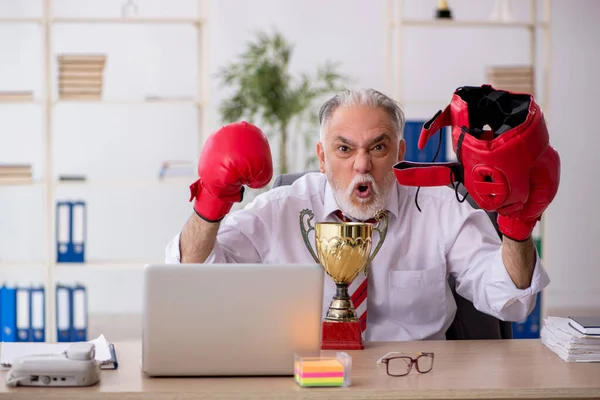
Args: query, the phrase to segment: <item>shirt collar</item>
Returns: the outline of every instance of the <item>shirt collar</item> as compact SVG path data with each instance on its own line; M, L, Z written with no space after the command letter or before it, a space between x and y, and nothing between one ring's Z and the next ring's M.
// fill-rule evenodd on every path
M325 186L324 209L323 207L324 215L324 219L334 218L332 214L337 210L340 209L335 199L332 188L328 180L327 181ZM394 181L394 185L388 196L388 199L386 208L394 217L398 218L400 205L399 198L399 184Z

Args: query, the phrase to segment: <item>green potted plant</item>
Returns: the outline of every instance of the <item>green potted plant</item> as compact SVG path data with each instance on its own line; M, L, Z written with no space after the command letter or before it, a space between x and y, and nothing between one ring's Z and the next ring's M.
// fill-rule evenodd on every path
M317 67L314 75L302 74L294 77L289 69L294 46L280 32L269 34L260 30L255 36L254 40L247 43L247 49L234 60L222 68L218 74L221 87L231 90L231 94L223 100L219 106L219 110L223 124L243 119L256 124L268 134L271 140L275 137L279 141L278 164L273 167L281 174L286 173L291 169L288 160L288 143L291 134L303 134L305 146L309 143L313 143L318 136L318 117L314 108L318 100L324 96L342 89L348 78L339 73L337 63L325 62ZM315 159L308 159L306 164L310 164Z

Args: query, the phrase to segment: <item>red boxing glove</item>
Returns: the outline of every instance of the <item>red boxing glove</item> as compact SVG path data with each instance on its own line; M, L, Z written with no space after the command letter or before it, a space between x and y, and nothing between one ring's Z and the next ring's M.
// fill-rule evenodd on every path
M241 202L244 190L243 184L253 188L261 188L267 185L272 178L273 172L272 158L269 144L266 135L256 126L246 122L230 123L224 126L210 136L203 147L198 166L199 179L190 186L191 196L189 201L195 199L194 210L200 217L209 222L219 222L229 212L235 202Z

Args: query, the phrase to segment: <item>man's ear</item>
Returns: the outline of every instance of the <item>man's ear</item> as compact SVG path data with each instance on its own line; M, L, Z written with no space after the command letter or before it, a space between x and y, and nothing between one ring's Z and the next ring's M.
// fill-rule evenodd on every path
M399 143L398 160L399 161L403 161L404 159L405 154L406 150L406 144L404 139L401 139Z
M321 142L317 142L316 147L316 152L319 159L320 168L320 172L323 173L325 173L325 169L324 164L325 166L324 153L323 146Z

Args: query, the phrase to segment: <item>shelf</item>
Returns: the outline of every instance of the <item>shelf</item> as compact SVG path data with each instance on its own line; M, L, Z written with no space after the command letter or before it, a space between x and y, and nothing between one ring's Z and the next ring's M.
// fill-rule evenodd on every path
M30 268L34 267L45 268L47 264L45 261L36 261L14 260L15 261L8 260L0 260L0 268L14 268L12 267L26 268L30 267Z
M202 107L202 103L194 100L176 99L144 100L146 99L132 99L128 100L124 99L99 99L101 100L93 99L88 100L84 99L74 99L70 100L60 99L53 101L53 105L56 106L60 104L77 104L100 105L138 105L161 104L168 104L191 105L198 107Z
M25 261L0 260L0 272L4 266L5 275L18 275L26 281L31 277L44 275L43 282L47 289L44 307L46 341L56 341L56 305L55 286L58 270L62 276L78 276L79 270L83 276L108 273L139 273L149 263L164 264L164 259L160 254L151 262L155 255L132 255L129 259L124 255L99 254L98 258L91 257L83 263L57 263L53 250L56 246L56 202L63 193L99 192L117 190L151 190L158 192L189 191L189 186L198 178L193 176L177 177L159 180L159 165L148 176L137 179L117 174L96 179L92 175L83 181L60 181L55 159L55 113L76 113L86 106L92 111L91 107L122 106L149 106L137 111L155 112L177 110L172 107L190 107L186 110L198 115L198 140L201 144L208 120L203 114L208 101L209 65L208 61L209 38L203 32L208 21L209 11L208 2L197 1L197 13L171 17L159 14L154 16L122 16L118 11L111 15L95 15L95 10L88 10L87 15L52 15L54 0L43 0L42 5L42 15L30 17L15 15L0 15L0 24L5 24L7 29L19 28L19 24L38 25L41 38L42 74L41 91L29 96L7 98L0 102L0 110L12 112L15 106L38 105L42 115L43 164L40 168L44 174L37 179L16 179L9 183L0 183L0 189L5 192L29 190L31 185L44 190L35 196L42 196L44 204L44 245L52 254L40 255L41 260L35 260L36 255L30 255L33 260ZM198 64L197 68L198 80L188 93L177 93L167 96L157 91L115 95L113 99L107 98L104 91L101 97L84 99L64 98L57 89L53 62L56 56L52 48L55 34L63 29L73 30L74 35L86 34L85 28L95 29L101 32L110 29L136 29L154 29L181 30L191 34L191 39L196 39L195 51Z
M0 105L42 105L44 101L40 100L0 100Z
M80 17L56 17L51 19L51 23L56 24L81 23L94 24L167 24L190 25L198 26L204 23L202 19L186 18L133 18L111 17L84 18Z
M26 24L31 23L40 24L44 22L45 21L41 18L37 18L31 17L32 18L22 17L17 17L13 18L0 18L0 23L16 23L14 24L24 23Z
M510 22L486 20L464 20L460 21L454 20L417 19L406 19L401 22L402 26L440 27L458 27L485 28L523 28L532 29L537 27L540 28L548 28L548 23L544 22L533 23L525 21L518 21ZM391 27L396 27L400 24L396 22L391 22Z
M10 181L5 182L1 181L0 182L0 189L1 187L12 186L40 186L44 184L44 180L35 180L27 179L23 178L25 179L17 179Z
M56 181L56 186L134 186L183 186L187 187L193 183L197 178L193 177L183 177L181 178L170 178L165 180L151 179L143 180L145 179L134 180L136 179L128 180L95 180L75 181L77 180L69 181Z
M90 268L133 269L143 269L146 264L165 264L164 260L134 260L136 259L120 260L117 259L113 260L92 260L81 263L50 263L57 267L72 268ZM48 264L44 261L29 261L17 260L13 261L7 260L2 260L0 263L0 268L45 268Z
M92 260L81 263L53 263L56 267L73 268L110 268L143 269L146 264L165 264L164 260L137 260L133 259L121 260L115 259L117 260ZM0 260L0 268L46 268L47 264L45 261L29 261L17 260L13 261L7 260Z
M402 106L424 106L431 107L444 108L450 104L453 98L449 98L444 100L424 100L426 99L420 100L404 100L400 99L399 101ZM536 101L539 106L543 109L544 105Z
M86 180L82 181L74 180L67 180L63 181L59 180L54 181L55 186L139 186L183 186L187 187L198 178L190 176L191 177L174 177L163 180L155 179L140 179L118 180L112 180L108 179L104 180ZM40 186L44 185L45 179L33 180L33 181L24 179L10 182L0 182L0 188L11 186Z
M145 265L150 264L165 264L164 260L156 260L152 261L146 260L112 260L90 260L83 263L55 263L54 265L58 268L83 268L106 269L144 269Z

